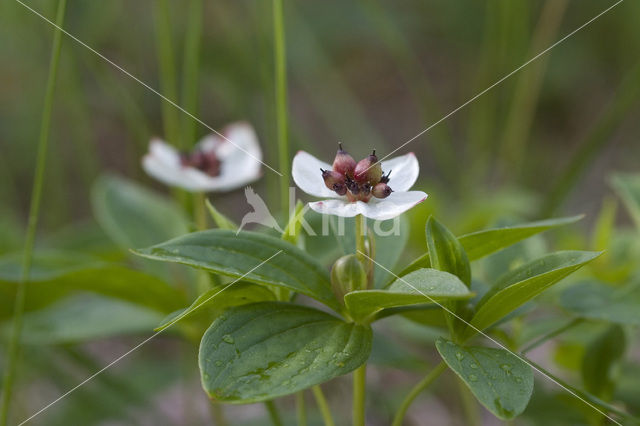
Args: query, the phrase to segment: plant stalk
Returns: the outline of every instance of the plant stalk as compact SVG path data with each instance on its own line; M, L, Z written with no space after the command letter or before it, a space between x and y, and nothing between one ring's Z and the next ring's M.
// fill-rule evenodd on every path
M297 425L300 426L307 426L307 418L305 402L304 397L304 391L300 391L295 394L296 405L296 409Z
M269 416L270 419L273 426L283 426L282 420L278 410L273 400L268 400L270 401L265 401L264 404L268 412Z
M283 0L273 0L273 25L274 47L275 85L276 115L278 152L279 156L279 167L280 171L283 175L280 180L280 191L281 209L284 215L288 212L289 184L290 167L289 156L288 122L287 109L287 84L286 61L285 30L284 23Z
M365 426L365 410L366 388L366 370L367 366L366 363L353 371L353 404L352 411L353 409L352 422L353 426Z
M335 424L328 404L320 385L314 385L312 389L318 408L322 416L325 426L335 426Z
M198 79L199 61L203 23L203 0L191 0L189 6L187 31L184 43L184 58L182 78L182 97L184 108L191 113L197 114L198 98ZM197 122L184 113L182 125L182 134L185 147L190 147L195 143L196 137L196 128Z
M427 388L447 369L447 364L442 360L427 376L412 388L401 404L393 420L392 426L402 426L404 418L408 409L416 397Z
M365 230L364 217L360 214L355 216L356 254L358 258L363 264L363 265L367 263L366 253L365 234Z
M7 361L3 383L3 390L2 405L0 413L0 425L7 426L9 410L17 366L26 297L26 286L29 281L36 233L39 217L49 141L53 105L63 32L59 29L55 29L54 35L46 89L42 116L33 186L31 196L26 238L22 263L22 278L18 284L15 301L13 320L7 354ZM56 16L56 23L58 28L63 26L66 8L66 0L59 0Z

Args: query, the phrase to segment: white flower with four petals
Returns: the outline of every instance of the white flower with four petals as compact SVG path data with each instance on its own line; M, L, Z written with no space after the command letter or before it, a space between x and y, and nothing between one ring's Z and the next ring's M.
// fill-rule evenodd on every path
M258 179L261 175L262 152L255 132L249 124L244 122L228 125L222 132L225 138L212 134L205 136L196 146L192 154L183 154L167 143L159 139L154 139L150 142L148 154L143 157L142 164L144 169L149 175L170 186L176 186L192 192L226 192L241 187Z
M299 151L293 159L292 170L292 176L295 183L301 190L310 195L327 199L309 203L310 208L321 214L330 214L345 217L353 217L359 214L374 220L387 220L398 216L426 199L428 195L421 191L409 191L419 176L419 165L416 156L411 153L381 162L382 171L390 172L387 184L394 191L385 198L370 197L368 201L350 201L347 196L338 194L326 186L323 177L321 170L331 170L332 166L303 151Z

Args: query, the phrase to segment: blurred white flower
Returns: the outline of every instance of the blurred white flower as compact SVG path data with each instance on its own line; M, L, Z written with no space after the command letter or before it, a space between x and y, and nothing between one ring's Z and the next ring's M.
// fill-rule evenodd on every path
M360 215L376 220L385 220L394 218L426 199L428 195L421 191L408 191L418 178L419 166L415 155L411 153L378 163L375 153L357 163L340 147L333 165L323 162L306 152L299 151L293 159L292 172L293 178L298 187L310 195L328 199L309 203L310 207L318 213L349 217Z
M258 179L261 174L262 153L254 130L248 123L238 122L228 126L221 132L225 138L212 134L205 136L190 153L181 153L172 146L159 139L151 140L148 153L142 159L143 168L149 175L170 186L176 186L192 192L226 192L241 187Z

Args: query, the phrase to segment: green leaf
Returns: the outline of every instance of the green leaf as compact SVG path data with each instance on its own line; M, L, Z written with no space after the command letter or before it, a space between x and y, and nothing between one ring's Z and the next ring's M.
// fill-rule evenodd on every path
M563 292L560 299L561 306L580 317L606 321L621 324L626 324L640 326L640 284L636 283L618 288L595 282L584 282L570 287Z
M510 226L497 228L492 228L464 235L457 237L466 253L470 262L479 259L541 232L557 227L577 222L583 215L576 216L545 220ZM400 275L402 275L421 267L430 267L431 265L428 252L426 254L416 259L403 270Z
M193 317L208 318L210 322L220 311L230 307L263 301L275 301L276 298L273 292L266 287L255 284L239 282L222 286L213 288L199 295L196 299L189 307L173 313L162 321L155 331L163 330L177 322L176 320L180 321L193 319Z
M244 231L238 234L229 230L215 229L188 234L151 247L133 251L138 255L152 259L183 264L224 275L242 279L246 281L283 287L316 299L339 311L340 306L332 293L328 273L323 266L318 263L310 256L295 246L281 239L253 232ZM266 259L270 260L261 265Z
M640 230L640 174L615 174L611 180L611 185L622 200L639 230Z
M317 309L280 302L264 302L232 308L214 322L204 335L200 346L199 359L203 387L212 399L234 403L245 403L266 400L293 393L350 372L366 362L371 349L372 333L370 327L345 322Z
M34 257L30 282L28 283L26 311L42 308L69 294L80 290L93 292L116 298L150 308L165 314L174 311L187 303L182 293L156 277L120 266L99 261L94 258L76 253L54 251L56 252L38 252ZM0 318L10 316L14 310L11 303L15 298L15 294L20 277L19 271L21 262L19 256L11 255L0 258Z
M426 240L432 268L454 274L464 283L469 287L471 283L471 271L468 257L460 242L456 238L447 228L430 216L426 224Z
M101 176L92 189L92 205L95 217L110 238L124 248L146 247L170 239L188 232L188 223L183 213L169 200L135 183L116 176Z
M371 319L370 317L386 308L390 308L418 304L424 305L436 302L440 303L446 301L467 299L474 296L456 275L433 269L419 269L393 282L386 290L367 290L355 291L345 295L345 304L351 316L357 321L366 321Z
M599 335L587 346L582 363L582 376L585 389L589 392L601 397L611 393L613 389L613 369L623 356L626 348L626 339L624 331L620 325L612 325Z
M106 297L88 294L77 294L61 300L43 309L25 314L22 336L23 342L29 344L57 344L89 341L117 336L142 333L149 333L162 317L160 312L119 300Z
M451 341L440 338L436 343L437 350L450 368L461 378L481 404L497 417L504 420L513 419L524 411L532 394L534 383L533 372L530 366L524 362L518 357L506 350L482 347L466 347L460 346Z
M305 211L307 210L306 205L299 200L298 200L292 215L291 215L287 224L281 236L282 239L291 243L295 245L297 243L304 218Z
M205 200L205 204L214 222L218 228L222 229L233 230L237 230L238 226L230 219L216 209L213 205L208 198Z
M621 409L597 397L590 393L573 386L535 362L529 359L528 360L529 364L542 374L546 376L555 382L564 389L569 391L575 399L576 401L580 401L591 410L597 409L603 413L613 413L625 420L625 425L640 424L640 418L634 417Z
M551 286L599 256L602 252L570 251L560 251L542 257L526 264L508 273L493 286L476 305L476 312L471 321L471 325L480 330L485 329L539 294ZM475 331L468 327L466 337L470 337Z

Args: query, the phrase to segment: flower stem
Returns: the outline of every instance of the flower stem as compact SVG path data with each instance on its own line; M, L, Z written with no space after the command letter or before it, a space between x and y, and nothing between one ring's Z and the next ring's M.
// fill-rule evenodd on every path
M466 420L466 424L469 426L481 426L481 421L479 417L478 407L474 397L468 388L460 378L456 377L456 381L458 385L459 393L461 400L464 413Z
M335 425L329 406L322 390L319 385L312 386L312 391L316 400L317 406L321 413L325 426L335 426Z
M287 88L285 34L283 6L283 0L273 0L273 20L274 42L275 86L276 108L277 135L279 159L279 166L280 172L284 175L280 180L280 193L281 205L283 214L287 214L288 208L290 164L289 157L288 122L287 111Z
M367 365L365 363L353 372L353 413L352 422L353 426L365 426L365 408L366 386L366 371Z
M300 426L307 426L307 419L305 402L304 397L304 391L300 391L295 394L296 403L296 407L297 425Z
M406 396L396 414L393 421L392 426L402 426L404 418L408 409L414 400L419 394L433 383L447 368L446 362L442 361L421 381L413 387L407 396Z
M188 22L184 44L183 74L182 77L182 100L185 109L193 114L197 114L198 96L198 72L201 41L203 22L203 0L191 0L189 5L188 16ZM182 129L182 133L184 144L187 148L195 143L196 135L196 126L197 122L184 113L184 119Z
M175 57L172 42L169 5L167 0L156 0L155 8L156 40L156 46L160 70L160 84L163 94L176 103L178 93L176 80ZM178 111L174 106L167 102L162 102L162 113L165 137L170 141L183 149L183 145L179 133L179 120Z
M273 426L282 426L283 424L278 410L273 400L268 400L270 401L265 401L264 404L268 412L269 416L270 419Z
M357 257L361 262L365 263L366 259L365 252L366 254L365 240L364 217L360 214L355 216L356 253Z
M31 196L27 231L22 263L21 279L18 285L15 300L13 322L8 346L7 361L3 384L3 390L2 407L0 413L0 425L6 426L8 419L9 409L16 372L22 328L24 310L26 298L26 286L29 280L36 232L39 216L49 140L50 128L54 97L62 40L62 31L58 29L54 32L51 56L42 116L33 186ZM60 0L57 7L56 22L58 28L63 25L66 8L66 0Z

